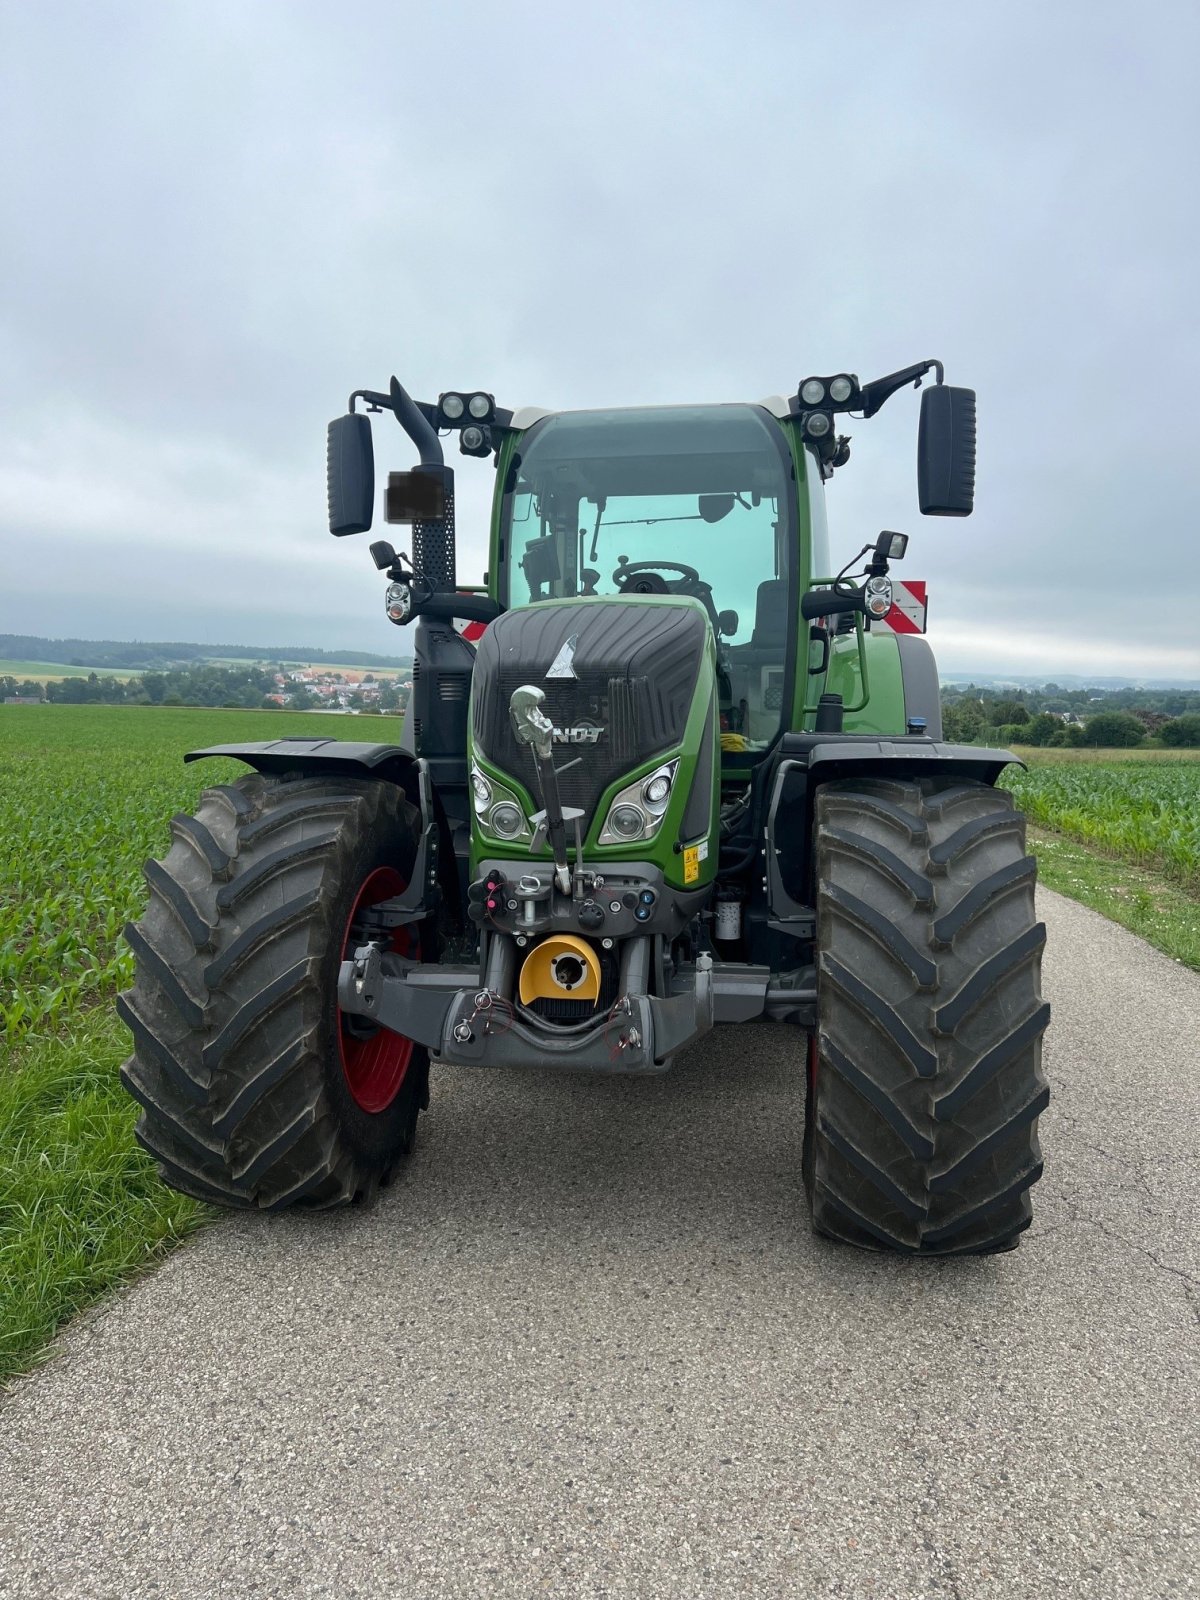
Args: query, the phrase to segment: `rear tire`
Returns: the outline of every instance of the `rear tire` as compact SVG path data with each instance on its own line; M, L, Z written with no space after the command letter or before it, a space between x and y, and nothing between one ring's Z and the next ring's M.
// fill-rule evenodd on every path
M804 1174L816 1231L861 1247L924 1254L979 1253L1011 1248L1031 1220L1030 1189L1043 1170L1036 1121L1050 1098L1039 1057L1050 1008L1040 998L1040 960L1046 931L1034 914L1035 861L1025 854L1025 824L1008 794L977 782L929 778L921 781L849 780L824 784L817 797L818 1035L811 1068Z
M223 1206L275 1209L293 1205L319 1209L370 1198L412 1146L418 1113L428 1102L428 1052L381 1029L376 1038L337 1007L336 986L343 951L358 941L355 922L365 908L406 885L415 853L417 814L392 784L323 778L267 779L256 775L203 792L196 815L171 819L172 844L165 860L146 863L150 897L144 917L125 931L136 958L134 987L118 999L118 1010L133 1034L134 1052L122 1069L122 1082L142 1107L136 1134L172 1187Z

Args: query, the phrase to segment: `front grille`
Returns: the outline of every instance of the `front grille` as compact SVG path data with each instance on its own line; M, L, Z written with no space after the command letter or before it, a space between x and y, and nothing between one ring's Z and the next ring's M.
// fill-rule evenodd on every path
M545 691L544 709L556 728L564 730L592 726L603 730L597 743L555 744L554 751L562 804L591 811L604 789L639 759L638 717L626 714L618 731L613 728L611 708L614 697L610 679L597 683L553 680L540 685ZM513 691L529 682L528 674L508 672L494 681L495 709L488 723L487 754L504 770L512 773L530 787L534 779L534 760L528 748L515 739L507 709ZM616 679L618 694L629 700L632 687Z

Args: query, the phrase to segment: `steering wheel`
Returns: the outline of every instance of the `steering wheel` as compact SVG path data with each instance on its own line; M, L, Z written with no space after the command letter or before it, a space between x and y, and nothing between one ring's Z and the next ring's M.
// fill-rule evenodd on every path
M699 571L693 567L685 564L668 561L651 560L630 563L626 562L619 566L612 575L612 581L622 594L665 594L673 592L667 582L660 576L661 570L678 573L683 581L693 584L704 584Z

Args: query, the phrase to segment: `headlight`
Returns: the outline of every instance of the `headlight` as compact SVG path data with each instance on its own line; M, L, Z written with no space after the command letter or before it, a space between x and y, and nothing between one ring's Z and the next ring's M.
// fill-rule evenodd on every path
M486 393L477 393L472 395L468 403L468 410L471 416L480 422L491 417L493 407L492 398Z
M599 844L625 843L639 839L649 839L657 833L668 807L679 763L673 760L618 792L613 800L598 839Z
M669 796L671 787L670 778L665 774L660 773L650 779L643 787L643 797L648 807L664 807Z
M532 833L523 808L516 794L506 786L486 776L474 763L471 769L471 785L476 822L481 832L507 842L532 839Z
M814 412L807 415L804 422L805 432L812 437L823 437L831 431L831 420L826 412Z
M465 407L463 398L460 394L452 392L442 395L440 402L440 408L444 417L450 421L456 421L462 417Z
M503 801L492 806L487 818L488 829L497 836L506 839L514 839L528 832L525 822L524 814L516 804Z
M399 624L406 622L411 614L412 606L411 588L406 584L393 583L388 586L385 595L385 608L388 619Z
M847 375L839 375L831 380L829 387L830 398L838 404L844 404L850 397L853 392L853 382Z
M869 579L866 585L866 606L869 614L876 618L884 618L891 609L893 597L892 585L889 579L878 575Z
M825 386L819 379L811 378L803 383L800 389L800 397L806 405L819 405L825 398Z
M646 829L646 815L638 806L630 804L621 804L613 807L608 820L607 828L623 839L631 839L640 837Z

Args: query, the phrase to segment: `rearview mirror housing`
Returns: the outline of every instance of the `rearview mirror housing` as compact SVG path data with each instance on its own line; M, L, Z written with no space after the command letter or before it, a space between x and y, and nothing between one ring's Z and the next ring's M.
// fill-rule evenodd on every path
M920 510L923 515L969 516L973 509L976 451L976 396L973 390L939 384L922 392L918 444L918 493Z
M331 421L327 430L327 489L329 530L335 536L339 537L370 530L372 523L374 491L374 465L371 427L368 417L362 414L350 413Z
M714 524L722 520L732 511L736 497L730 493L710 493L698 495L698 513L706 523Z

